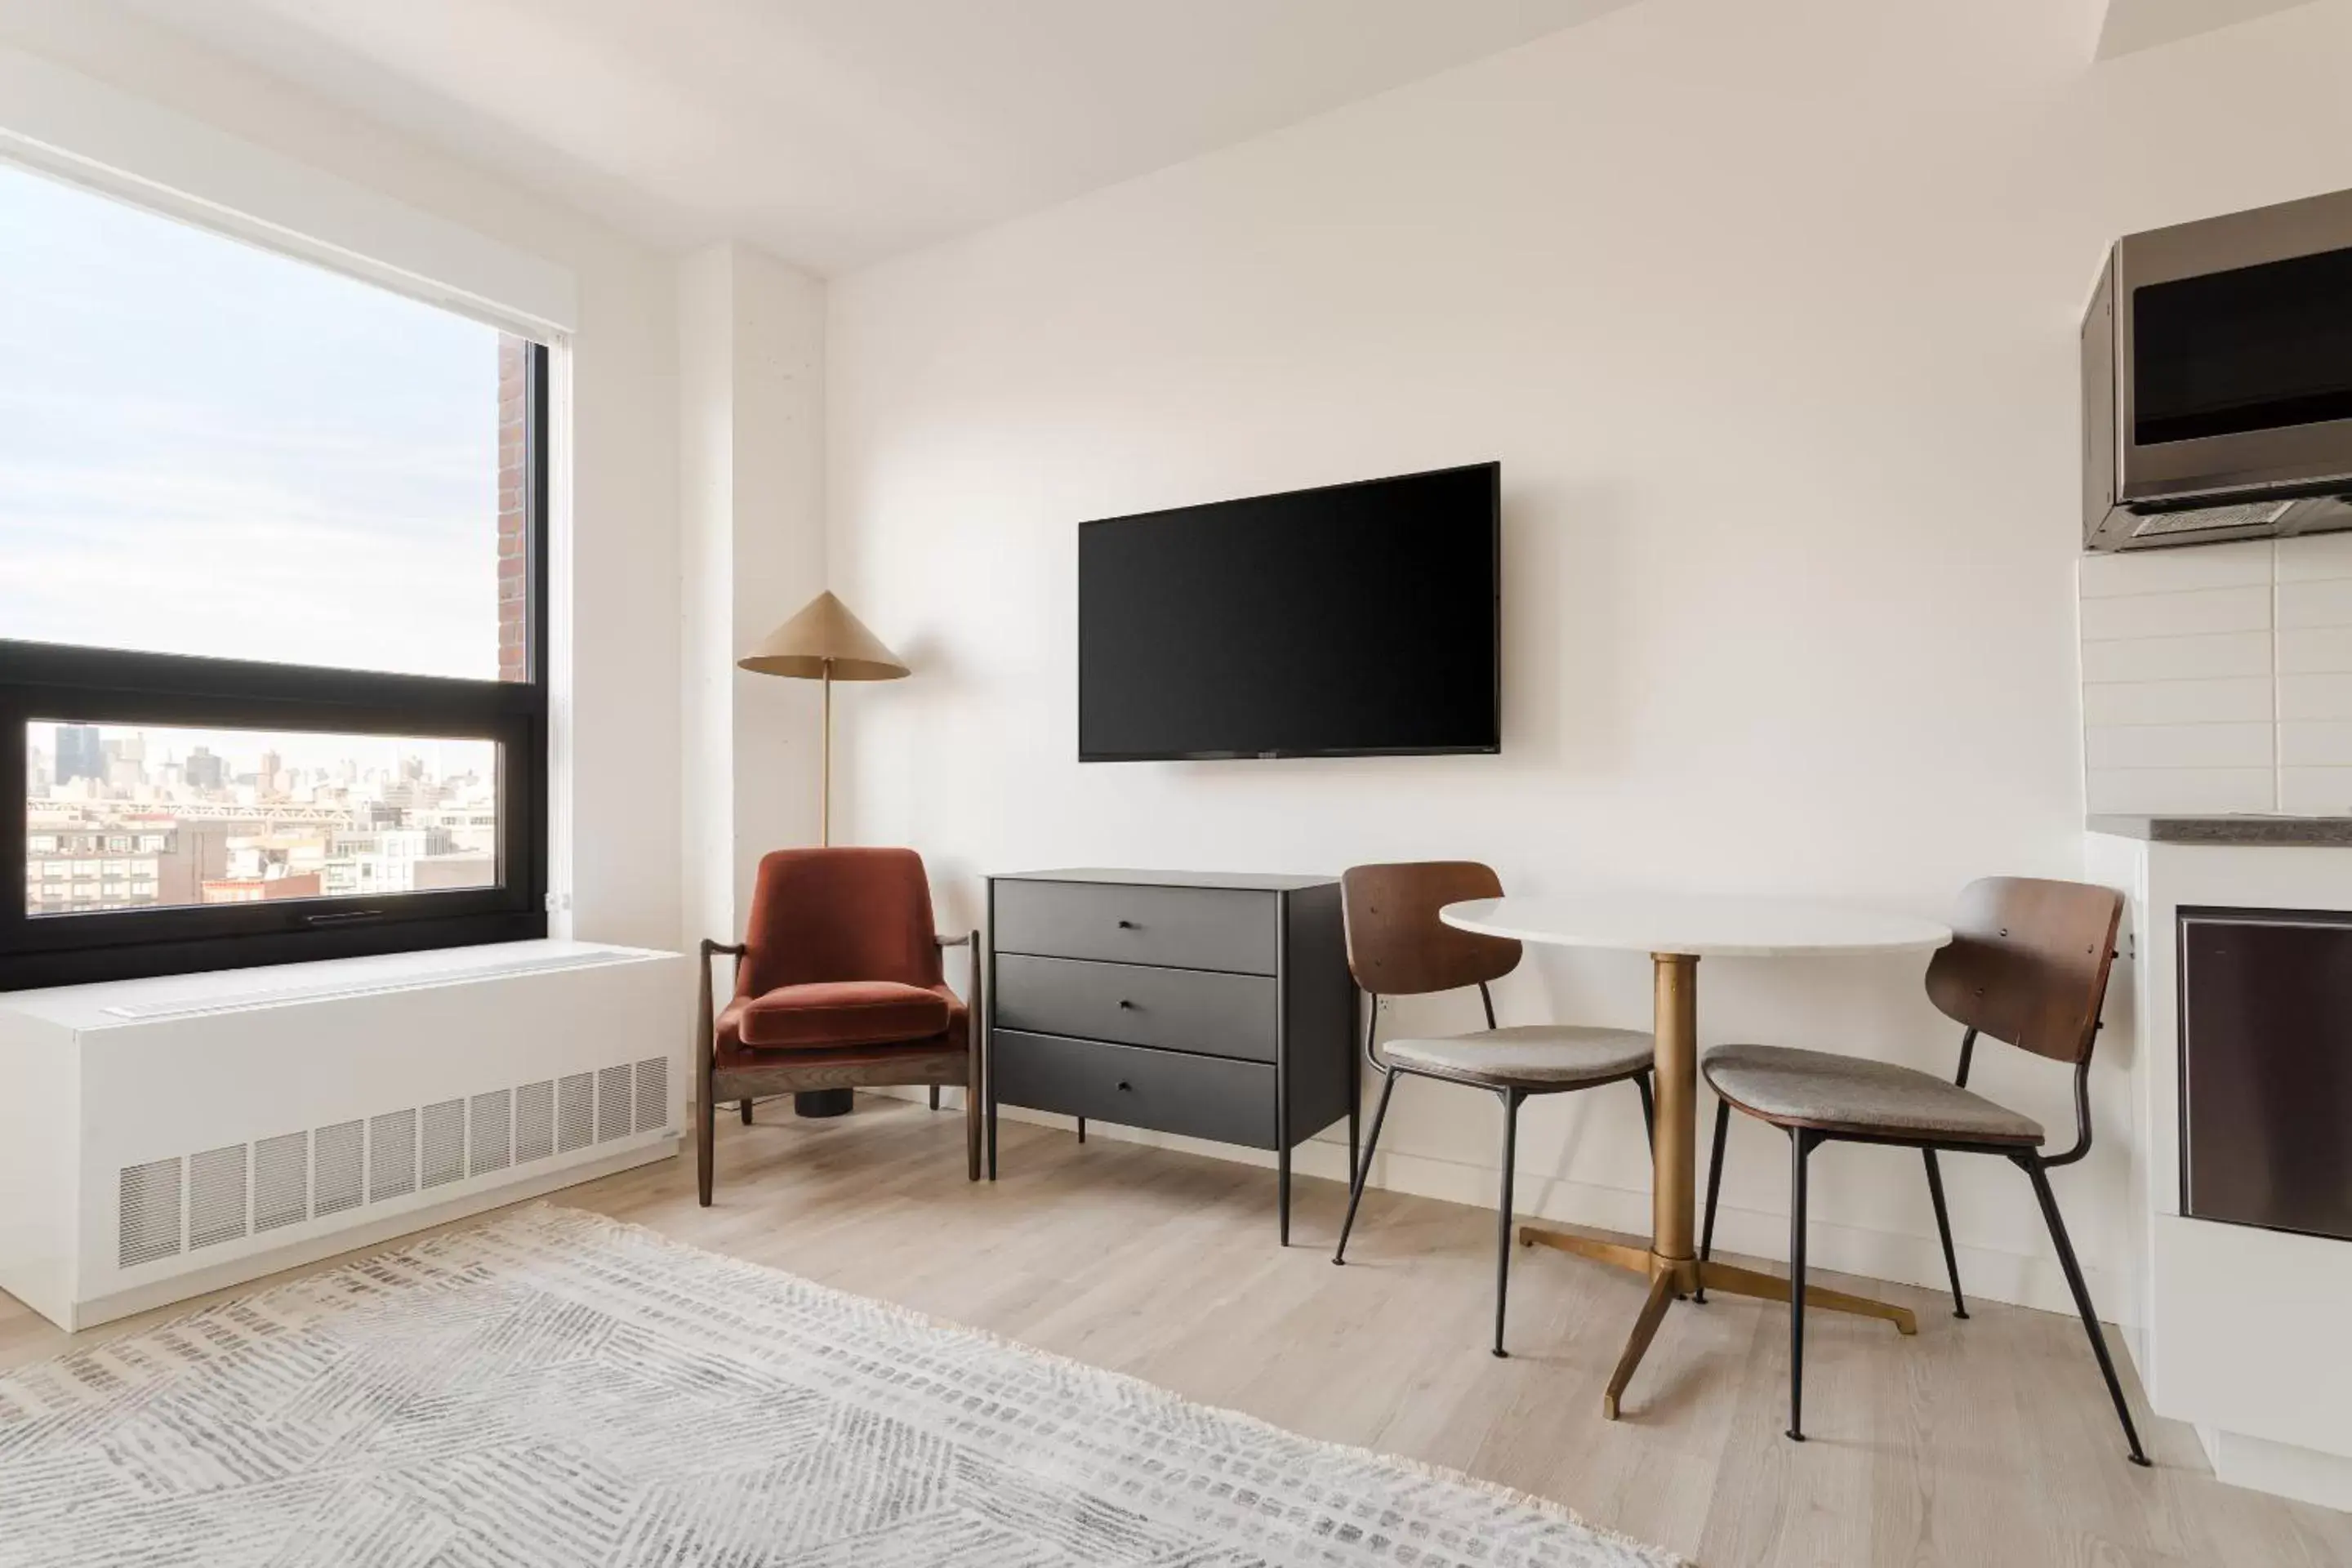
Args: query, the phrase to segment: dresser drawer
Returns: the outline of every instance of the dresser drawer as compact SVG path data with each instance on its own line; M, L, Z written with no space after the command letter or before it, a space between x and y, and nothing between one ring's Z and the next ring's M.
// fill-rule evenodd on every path
M993 945L995 952L1272 975L1279 947L1280 900L1272 893L1241 889L1005 879L993 884Z
M1274 977L1005 953L996 959L996 1016L1002 1026L1018 1030L1095 1038L1269 1063L1275 1061L1280 992Z
M991 1035L994 1097L1000 1101L1129 1126L1262 1149L1276 1147L1276 1070L1268 1065L1104 1042L1052 1037L999 1028Z

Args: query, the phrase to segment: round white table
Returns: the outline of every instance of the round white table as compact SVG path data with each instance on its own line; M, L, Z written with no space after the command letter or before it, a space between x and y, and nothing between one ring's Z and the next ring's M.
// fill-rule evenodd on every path
M1673 1300L1709 1287L1731 1294L1786 1301L1790 1287L1786 1279L1697 1258L1695 1247L1697 962L1700 958L1927 952L1951 942L1950 928L1918 917L1804 900L1634 893L1594 894L1553 898L1503 898L1449 904L1439 914L1444 923L1469 931L1538 944L1647 952L1654 963L1655 1041L1653 1234L1647 1246L1527 1226L1519 1231L1522 1244L1542 1244L1646 1275L1650 1292L1603 1395L1603 1415L1615 1420L1622 1396ZM1809 1285L1805 1305L1883 1318L1907 1335L1916 1331L1909 1310Z

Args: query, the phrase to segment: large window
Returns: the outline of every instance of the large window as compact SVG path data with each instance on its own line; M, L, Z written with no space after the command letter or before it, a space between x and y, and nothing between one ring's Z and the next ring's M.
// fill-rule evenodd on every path
M0 837L0 989L535 936L545 932L544 525L547 351L541 345L373 286L0 163L0 779L18 793L22 829Z

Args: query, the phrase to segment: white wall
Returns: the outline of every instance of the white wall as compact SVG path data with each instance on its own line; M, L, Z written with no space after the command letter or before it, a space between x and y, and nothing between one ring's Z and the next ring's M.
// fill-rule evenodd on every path
M571 339L572 599L559 744L569 749L573 931L582 938L670 948L680 939L679 561L673 263L595 223L362 122L290 87L152 29L72 5L0 4L0 50L18 49L207 125L569 271L576 283L576 329Z
M817 839L819 690L809 681L755 675L736 668L737 658L825 587L822 431L824 292L819 281L751 247L724 243L691 253L678 265L681 514L684 562L685 816L688 940L740 936L760 855L772 849Z
M1585 26L1196 162L837 281L826 336L833 584L918 672L848 703L850 836L921 847L957 920L972 912L982 872L1073 863L1328 870L1371 858L1476 856L1525 892L1606 884L1800 893L1940 912L1965 879L1994 872L2080 875L2083 853L2076 657L2076 321L2106 243L2124 231L2352 184L2352 8L2338 0L2094 67L2098 0L1986 0L1965 5L1650 0ZM1078 766L1074 761L1075 524L1087 518L1492 457L1505 470L1505 750L1496 758ZM1948 1070L1958 1034L1921 999L1917 962L1707 963L1702 973L1702 1037L1813 1042ZM1603 1093L1530 1108L1522 1197L1554 1214L1643 1229L1647 1180L1632 1100ZM1916 1160L1849 1147L1819 1166L1817 1261L1935 1283L1942 1274ZM2026 1187L2005 1164L1951 1161L1953 1215L1973 1289L2064 1305ZM2132 1319L2123 1050L2098 1070L2100 1150L2060 1184L2106 1311ZM1399 1096L1388 1182L1487 1202L1495 1132L1490 1101L1423 1084ZM1649 979L1639 959L1548 955L1504 986L1507 1015L1644 1022ZM1734 1133L1722 1237L1732 1250L1784 1248L1785 1145L1746 1123ZM2070 1128L2065 1074L1999 1050L1980 1063L1979 1086ZM1474 1003L1410 1006L1399 1023L1468 1026Z

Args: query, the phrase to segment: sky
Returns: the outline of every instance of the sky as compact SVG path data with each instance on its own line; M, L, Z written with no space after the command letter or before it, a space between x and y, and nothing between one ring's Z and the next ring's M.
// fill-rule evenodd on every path
M497 331L429 306L0 163L0 637L488 679L497 678Z

